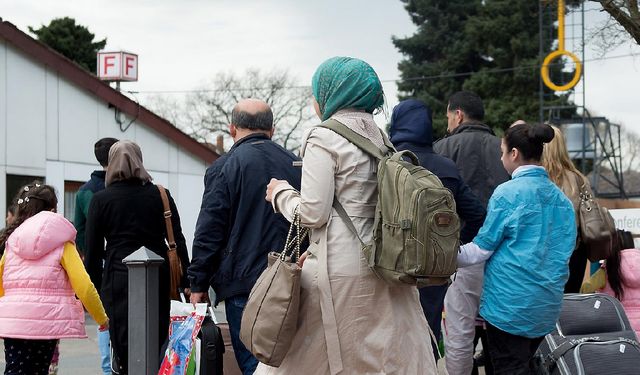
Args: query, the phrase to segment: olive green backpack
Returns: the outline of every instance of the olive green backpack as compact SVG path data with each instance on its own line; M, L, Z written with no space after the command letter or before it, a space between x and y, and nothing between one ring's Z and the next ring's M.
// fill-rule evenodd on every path
M374 273L391 284L424 286L445 284L456 270L459 247L459 236L460 224L452 194L435 175L421 166L417 157L409 151L396 152L387 137L382 134L388 149L386 154L366 138L358 134L339 122L330 119L319 125L337 133L368 154L378 159L377 175L378 183L378 201L376 209L373 239L369 244L363 243L345 209L334 196L333 206L350 230L360 241L369 265ZM408 157L412 162L405 161L403 157Z

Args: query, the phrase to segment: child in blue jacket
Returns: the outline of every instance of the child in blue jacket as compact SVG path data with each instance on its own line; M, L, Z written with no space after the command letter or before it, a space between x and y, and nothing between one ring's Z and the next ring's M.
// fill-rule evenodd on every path
M476 264L486 260L485 278L479 314L487 321L488 348L496 374L531 374L530 361L544 336L553 330L561 309L563 289L568 277L568 261L575 246L576 231L574 210L571 202L549 178L540 161L544 144L552 140L554 136L553 129L549 125L523 123L511 127L506 131L501 145L502 163L513 178L497 187L490 199L484 224L472 242L462 246L458 261L460 267Z

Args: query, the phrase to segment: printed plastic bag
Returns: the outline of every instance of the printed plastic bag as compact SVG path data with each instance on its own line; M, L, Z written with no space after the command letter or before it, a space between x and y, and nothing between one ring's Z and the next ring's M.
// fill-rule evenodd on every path
M172 300L171 305L169 335L169 342L158 375L186 375L188 366L195 340L207 311L207 304L197 304L194 309L194 304Z

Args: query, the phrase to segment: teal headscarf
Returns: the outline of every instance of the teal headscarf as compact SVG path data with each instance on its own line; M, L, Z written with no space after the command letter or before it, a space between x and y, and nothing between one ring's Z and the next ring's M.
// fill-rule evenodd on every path
M339 110L347 108L362 109L369 113L373 113L377 109L382 107L384 103L384 95L381 83L377 75L371 66L362 60L346 57L333 57L322 63L315 72L312 79L312 92L319 105L323 121L329 118Z

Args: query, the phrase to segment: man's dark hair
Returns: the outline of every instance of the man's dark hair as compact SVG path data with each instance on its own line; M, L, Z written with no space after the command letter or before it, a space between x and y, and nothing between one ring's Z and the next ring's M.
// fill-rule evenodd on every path
M480 97L475 93L468 91L460 91L455 93L449 98L448 107L448 111L462 110L466 116L470 120L483 121L485 113L483 103Z
M112 145L119 141L118 139L112 138L103 138L95 143L94 148L94 153L96 158L100 165L104 167L108 166L108 161L109 151Z
M273 114L270 108L269 109L252 114L242 110L234 109L232 112L232 124L239 128L242 128L252 130L263 130L270 131L273 127Z

